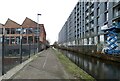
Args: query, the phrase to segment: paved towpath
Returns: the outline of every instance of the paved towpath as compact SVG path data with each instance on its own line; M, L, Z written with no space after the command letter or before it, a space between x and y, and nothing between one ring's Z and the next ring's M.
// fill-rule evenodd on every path
M42 53L38 54L38 57L29 63L22 69L16 74L11 78L13 79L67 79L72 78L70 74L69 74L65 71L63 66L60 62L55 54L54 50L51 48L48 49L43 51Z

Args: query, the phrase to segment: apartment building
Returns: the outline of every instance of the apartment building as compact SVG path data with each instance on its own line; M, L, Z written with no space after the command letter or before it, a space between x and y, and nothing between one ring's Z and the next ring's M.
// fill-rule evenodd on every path
M101 31L103 29L107 27L109 27L108 28L112 26L113 22L120 22L120 1L118 0L107 0L103 2L99 2L99 1L96 2L92 1L86 2L83 0L84 1L79 1L74 8L68 18L61 30L60 29L58 43L62 45L92 45L96 45L100 43L105 44L106 42L104 41L108 38L106 38L106 34Z

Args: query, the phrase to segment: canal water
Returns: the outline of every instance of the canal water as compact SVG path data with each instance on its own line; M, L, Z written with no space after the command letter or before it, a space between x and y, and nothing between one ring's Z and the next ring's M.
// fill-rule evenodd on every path
M113 62L99 59L97 58L87 56L78 54L71 52L66 51L62 51L66 56L78 66L92 76L96 79L119 79L120 81L120 63Z

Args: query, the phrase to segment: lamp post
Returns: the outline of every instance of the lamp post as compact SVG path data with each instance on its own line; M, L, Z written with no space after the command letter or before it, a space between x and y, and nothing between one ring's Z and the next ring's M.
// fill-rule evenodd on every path
M38 47L39 49L39 33L40 35L39 26L39 16L42 14L37 14L37 54L39 51Z

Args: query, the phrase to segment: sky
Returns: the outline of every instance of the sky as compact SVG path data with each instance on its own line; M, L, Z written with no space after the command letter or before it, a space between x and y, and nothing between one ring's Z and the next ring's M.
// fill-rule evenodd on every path
M8 18L9 18L14 21L18 23L18 24L22 24L22 23L26 17L27 17L37 22L37 14L41 14L43 15L39 16L39 24L44 24L47 35L47 40L49 40L52 45L55 41L59 40L58 39L58 34L62 27L72 11L76 4L77 4L78 0L0 0L0 23L4 25Z

